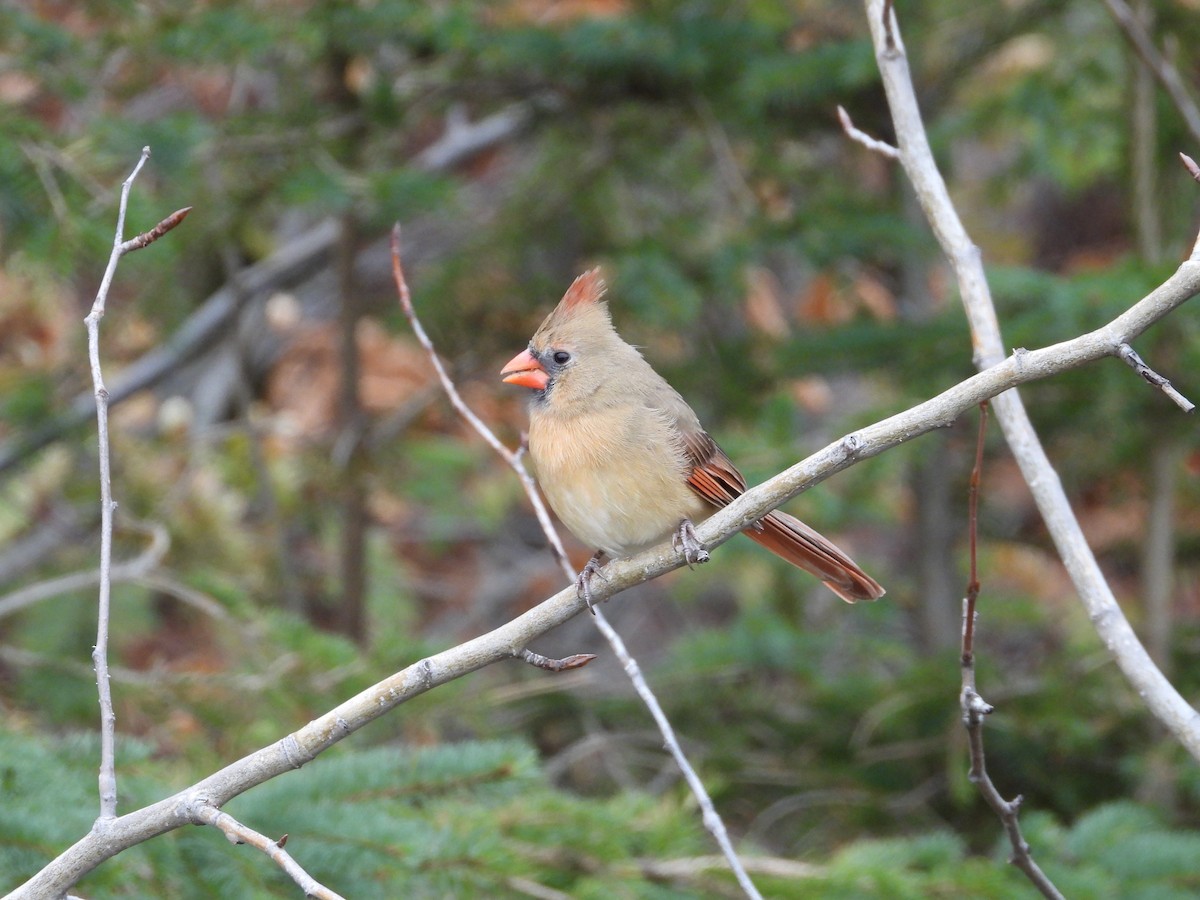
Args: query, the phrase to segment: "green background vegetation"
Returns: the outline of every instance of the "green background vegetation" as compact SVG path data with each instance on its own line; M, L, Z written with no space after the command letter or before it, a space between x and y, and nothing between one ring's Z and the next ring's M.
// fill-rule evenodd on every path
M172 540L156 581L117 585L112 628L122 812L152 801L273 740L401 666L495 626L558 588L561 579L513 477L444 404L394 302L384 237L399 219L418 312L469 401L512 444L520 438L522 398L495 377L579 270L603 265L618 327L687 398L753 482L846 432L925 398L971 373L970 343L947 272L897 170L841 135L835 105L885 140L890 128L861 8L840 2L187 2L0 6L0 458L0 588L7 590L96 564L95 428L74 427L40 450L20 450L90 389L82 324L111 245L117 187L147 143L155 153L131 195L130 234L184 205L195 209L178 231L121 264L101 332L107 379L169 341L214 292L330 217L343 235L308 272L243 300L237 320L113 412L114 490L123 516L162 523ZM793 865L755 878L766 895L794 897L1009 897L1031 889L1008 865L1000 827L967 780L956 647L974 420L849 470L792 505L797 514L846 545L890 591L881 603L851 607L739 538L701 571L677 573L609 604L743 852ZM734 889L721 870L665 865L715 853L647 715L587 621L577 620L533 648L548 655L598 651L603 659L570 676L498 665L417 699L306 767L237 798L228 809L264 834L290 833L289 849L314 876L349 897L523 896L533 884L574 897L721 896ZM986 260L1008 344L1041 347L1100 325L1156 285L1192 245L1197 187L1173 162L1177 149L1195 151L1163 96L1151 131L1131 126L1135 62L1100 3L1051 0L972 5L901 3L902 24L935 151ZM989 437L981 516L980 692L999 708L986 730L990 771L1004 795L1024 794L1026 837L1068 897L1192 897L1200 880L1200 777L1116 672L1079 606L996 433ZM1175 591L1159 653L1185 697L1197 691L1197 464L1191 422L1114 361L1022 391L1120 600L1142 626L1148 503L1161 490L1174 500ZM95 812L94 592L52 597L0 620L0 886L16 885L89 828ZM183 829L117 857L79 885L85 897L295 896L295 887L264 858L208 829ZM1187 307L1138 343L1138 352L1195 398L1196 316ZM419 154L460 127L519 108L524 127L448 169L431 170ZM1152 3L1188 74L1200 34L1192 2ZM1137 212L1130 170L1138 141L1155 161L1151 224ZM357 329L361 409L338 394L347 362L338 341ZM118 558L137 556L146 538L126 527L116 536ZM51 552L18 554L55 527ZM221 610L184 601L191 589Z

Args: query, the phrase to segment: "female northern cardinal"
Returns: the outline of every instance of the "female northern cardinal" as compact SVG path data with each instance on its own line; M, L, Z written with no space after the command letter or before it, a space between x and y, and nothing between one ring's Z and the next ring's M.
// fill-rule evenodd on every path
M681 546L689 563L706 561L709 555L695 537L693 526L744 492L747 482L702 425L688 403L613 329L598 268L578 277L532 338L528 347L502 369L502 381L533 389L528 445L540 485L559 518L581 540L599 550L578 577L579 592L590 603L588 581L604 552L614 557L631 555L673 536L674 546ZM815 575L847 602L881 597L885 590L831 542L798 520L775 510L743 533L789 562Z

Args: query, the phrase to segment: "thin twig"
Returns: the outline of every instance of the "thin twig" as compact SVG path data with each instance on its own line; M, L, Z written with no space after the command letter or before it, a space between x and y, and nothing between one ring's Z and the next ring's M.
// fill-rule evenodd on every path
M980 587L977 565L977 538L978 500L982 470L984 442L988 415L988 403L985 401L980 404L980 418L975 462L970 478L968 496L968 534L969 574L962 634L962 665L965 670L971 667L973 679L975 609Z
M249 845L263 852L285 872L305 893L305 897L320 900L345 900L342 896L321 884L308 874L284 848L288 838L286 834L277 840L273 840L245 825L227 813L208 803L195 803L191 810L192 819L199 824L207 824L220 830L231 843Z
M1122 342L1119 347L1117 354L1118 358L1125 362L1147 382L1157 387L1178 406L1185 412L1190 413L1195 409L1195 405L1178 391L1169 380L1149 367L1129 344Z
M844 131L849 138L861 144L867 148L888 158L894 160L899 158L899 150L894 146L884 141L874 138L857 128L853 123L850 116L843 106L837 105L838 117Z
M116 504L112 501L107 414L108 393L103 381L99 353L99 320L103 317L108 293L119 261L127 250L123 243L124 224L131 186L150 155L150 147L144 147L138 162L122 186L113 248L91 311L85 319L88 337L89 357L96 401L99 455L101 506L101 541L97 636L93 657L97 678L101 716L101 758L99 775L100 821L116 818L117 792L115 773L115 719L108 668L108 635L110 610L113 515Z
M595 625L609 642L643 702L649 710L664 738L665 745L683 774L686 782L700 806L704 825L713 835L732 870L742 890L748 897L761 900L761 895L755 886L734 847L723 822L704 785L682 751L669 720L645 679L636 660L628 651L622 639L600 610L595 610Z
M538 497L535 483L521 461L523 447L514 452L508 449L463 401L456 387L446 371L431 341L415 313L401 263L400 248L400 227L398 223L393 228L391 240L393 274L402 309L419 342L428 354L441 384L453 407L484 440L517 474L525 491L531 498ZM534 503L535 514L559 561L570 567L569 559L545 508L540 499Z
M978 504L987 420L987 403L980 404L980 418L975 461L971 474L968 496L969 580L964 605L962 636L960 703L967 732L970 757L969 780L979 788L981 794L999 818L1008 836L1012 849L1009 862L1021 870L1035 887L1046 897L1061 900L1062 895L1033 859L1028 843L1023 838L1018 819L1022 799L1019 795L1011 801L1005 800L993 783L986 768L983 734L984 721L995 709L978 694L976 683L974 637L977 613L976 606L980 591L977 558Z
M580 599L580 605L590 608L596 625L609 643L642 701L647 707L659 728L666 747L680 769L701 808L704 823L717 841L742 889L748 897L761 900L761 895L751 881L703 784L687 759L666 715L632 655L619 635L600 610ZM546 535L569 582L574 583L577 577L539 493L523 462L524 442L518 452L509 451L490 429L464 404L415 313L401 263L399 224L392 232L393 272L402 308L422 345L426 350L453 405L468 422L508 463L518 475Z

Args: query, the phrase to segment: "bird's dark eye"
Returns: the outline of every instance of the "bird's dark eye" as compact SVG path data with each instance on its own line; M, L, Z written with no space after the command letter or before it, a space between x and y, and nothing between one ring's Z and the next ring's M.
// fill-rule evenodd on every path
M571 354L566 351L560 350L553 353L552 358L555 363L559 365L565 365L571 358Z

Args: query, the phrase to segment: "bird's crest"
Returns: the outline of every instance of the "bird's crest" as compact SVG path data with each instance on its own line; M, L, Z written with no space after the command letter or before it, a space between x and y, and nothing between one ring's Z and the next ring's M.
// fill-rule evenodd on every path
M578 276L567 290L560 302L545 319L534 338L535 343L564 327L578 328L585 322L612 329L606 302L602 299L605 291L605 285L598 266Z
M606 290L605 282L601 276L599 266L578 276L567 290L559 304L559 309L565 313L572 313L600 301Z

